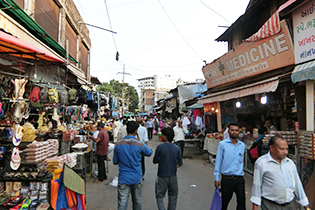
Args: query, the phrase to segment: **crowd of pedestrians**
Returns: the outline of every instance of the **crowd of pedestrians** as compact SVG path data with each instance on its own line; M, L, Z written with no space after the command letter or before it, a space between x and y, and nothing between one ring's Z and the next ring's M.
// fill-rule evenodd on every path
M157 129L161 132L162 143L157 146L153 160L153 164L158 164L157 177L155 183L155 190L156 204L159 210L175 210L177 205L178 190L177 173L177 168L183 164L182 158L184 150L184 141L185 135L188 131L182 124L181 120L173 120L171 126L165 127L163 121L157 118L144 120L140 118L112 122L117 129L116 140L114 149L113 164L119 166L118 186L117 190L118 194L118 210L127 210L129 196L131 195L133 210L142 210L142 205L141 201L142 193L142 183L145 173L145 157L150 157L153 152L146 144L152 139L153 131ZM302 185L294 162L290 159L286 157L288 153L288 145L286 140L279 136L273 136L269 142L269 152L263 155L259 147L259 158L255 160L254 173L251 201L253 210L260 206L262 210L295 210L294 199L307 210L309 210L309 202ZM222 204L222 210L228 209L228 205L234 193L236 194L237 205L235 210L245 210L245 191L244 166L245 144L238 139L240 132L240 125L236 122L232 122L228 124L225 139L219 143L216 155L214 174L214 184L216 188L221 188ZM89 136L89 138L98 143L96 151L98 168L98 178L95 182L101 182L107 179L104 161L107 157L109 137L104 127L104 123L100 122L96 125L99 132L97 137ZM168 193L168 207L165 208L163 200ZM259 132L263 135L266 130L262 130ZM255 144L259 145L260 138Z

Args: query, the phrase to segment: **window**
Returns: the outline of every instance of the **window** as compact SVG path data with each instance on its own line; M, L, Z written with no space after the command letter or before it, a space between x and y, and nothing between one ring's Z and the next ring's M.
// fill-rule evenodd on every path
M35 2L35 21L51 36L54 40L58 41L59 25L59 6L52 0L41 0ZM21 0L19 0L15 2L19 2Z
M66 31L65 36L66 40L69 40L69 53L72 57L76 59L77 57L77 35L73 28L72 27L68 19L66 22Z

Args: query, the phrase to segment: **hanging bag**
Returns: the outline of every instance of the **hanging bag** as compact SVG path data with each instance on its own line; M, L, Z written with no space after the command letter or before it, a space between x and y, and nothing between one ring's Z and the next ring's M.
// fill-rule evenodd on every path
M39 96L39 98L41 103L48 103L49 102L48 99L48 89L49 88L45 87L40 91Z
M32 90L28 98L30 102L38 102L39 100L40 94L40 90L39 88L35 86Z
M65 90L61 90L59 96L60 94L60 104L64 105L68 104L69 98L68 93L69 92Z
M52 88L54 89L49 89L48 91L48 95L49 103L57 103L59 102L58 93L56 88Z
M211 204L210 210L221 210L222 208L222 199L220 195L220 188L216 188L215 190Z

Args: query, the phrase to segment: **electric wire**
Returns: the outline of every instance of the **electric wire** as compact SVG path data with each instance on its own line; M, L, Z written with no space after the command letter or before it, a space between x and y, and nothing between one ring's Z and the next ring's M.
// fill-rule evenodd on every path
M177 28L175 24L170 17L166 11L164 7L160 1L161 0L158 0L159 3L166 15L169 19L173 25L174 27L186 43L197 56L202 60L203 60L198 54L192 47L181 33L178 28Z
M227 22L230 24L232 24L220 14L211 8L207 5L201 0L200 1L201 3L209 9L218 15L222 18Z
M110 27L110 31L111 29L113 31L111 22L109 14L108 7L106 1L107 0L104 0L105 5L107 13L109 23ZM112 34L113 41L117 52L118 52L115 39L114 34Z

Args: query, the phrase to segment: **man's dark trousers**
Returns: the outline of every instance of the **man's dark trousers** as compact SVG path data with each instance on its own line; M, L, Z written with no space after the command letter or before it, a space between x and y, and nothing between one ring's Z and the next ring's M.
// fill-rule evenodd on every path
M103 162L107 159L107 155L103 156L101 155L97 155L98 172L98 180L101 181L106 180L107 178L107 176L105 170L105 162Z
M151 140L153 135L153 126L152 128L148 127L148 136L149 140Z
M237 199L237 206L236 210L244 210L246 209L245 202L245 181L243 176L236 177L230 178L232 177L225 178L223 175L221 182L221 186L222 204L222 210L227 210L228 205L233 195L233 192L235 192Z

